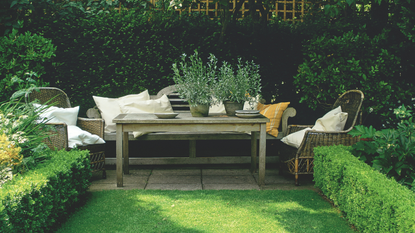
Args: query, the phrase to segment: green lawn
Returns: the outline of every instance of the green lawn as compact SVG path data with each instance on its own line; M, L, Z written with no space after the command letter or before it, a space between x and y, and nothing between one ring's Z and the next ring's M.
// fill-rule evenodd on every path
M57 232L89 232L178 232L325 232L354 232L347 222L335 208L315 192L310 190L269 190L265 191L251 190L236 191L222 190L178 191L138 190L112 190L90 193L86 204L78 209L62 226Z

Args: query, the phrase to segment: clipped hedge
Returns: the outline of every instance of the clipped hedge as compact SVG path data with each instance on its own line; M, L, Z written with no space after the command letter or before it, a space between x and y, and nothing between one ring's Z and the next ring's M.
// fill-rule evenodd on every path
M53 226L61 221L67 214L71 206L79 201L81 197L85 194L90 183L91 174L89 156L89 152L76 150L68 151L61 150L53 153L51 160L44 163L22 175L16 177L11 181L5 184L0 191L0 232L45 232L50 231Z
M394 179L388 179L385 175L374 170L369 166L354 156L349 151L350 147L340 146L321 147L315 148L314 166L314 177L316 186L344 212L347 219L359 230L363 232L415 232L415 194L405 187L399 184Z

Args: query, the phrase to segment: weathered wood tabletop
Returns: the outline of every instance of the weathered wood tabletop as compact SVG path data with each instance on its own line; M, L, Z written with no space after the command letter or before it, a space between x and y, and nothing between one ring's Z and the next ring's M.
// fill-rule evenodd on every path
M123 173L128 174L129 170L128 139L128 132L134 131L147 132L162 132L166 131L173 132L218 132L229 131L252 132L251 137L251 170L253 173L256 169L257 148L258 149L257 135L259 132L259 177L258 184L263 186L265 178L266 146L266 124L270 120L263 116L252 118L248 118L230 117L225 115L215 114L211 114L207 117L192 117L190 113L180 113L177 117L170 119L159 119L153 114L131 113L133 114L121 114L112 120L116 125L116 159L117 187L123 187Z

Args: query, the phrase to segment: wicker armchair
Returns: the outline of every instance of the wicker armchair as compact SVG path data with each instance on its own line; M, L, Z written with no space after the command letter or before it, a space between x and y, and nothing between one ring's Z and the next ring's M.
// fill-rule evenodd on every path
M26 94L25 99L28 104L31 101L38 100L40 104L48 104L63 108L72 108L68 96L61 89L52 87L40 87L39 92L35 90L31 94ZM68 146L68 138L67 125L64 123L46 123L54 126L55 130L51 133L50 137L44 141L51 149L62 149L71 150ZM105 162L105 144L96 144L92 145L80 146L78 148L82 150L88 149L90 152L91 167L93 172L98 171L102 171L102 177L106 179ZM90 132L91 134L95 134L104 139L104 121L101 119L91 119L78 117L77 122L77 126L83 130Z
M302 143L298 149L284 144L281 153L282 160L288 167L288 172L295 175L295 185L299 185L298 176L301 174L314 174L313 166L314 168L313 160L314 154L313 149L318 146L343 145L351 145L355 143L359 140L358 137L353 137L347 133L356 125L357 118L362 115L360 111L364 97L364 94L359 90L350 90L341 95L336 101L333 106L333 109L339 106L341 106L343 112L348 112L348 118L343 131L337 132L307 130L304 136ZM298 131L308 127L312 128L314 125L288 125L287 135Z

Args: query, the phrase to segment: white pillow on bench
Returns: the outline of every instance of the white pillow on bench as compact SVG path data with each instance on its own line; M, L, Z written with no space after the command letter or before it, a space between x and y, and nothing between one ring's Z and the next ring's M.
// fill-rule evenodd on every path
M122 113L172 113L174 112L167 96L165 95L164 95L158 99L151 100L137 101L132 101L128 99L120 100L119 103L120 108ZM141 132L135 131L137 132L133 132L133 134L135 138L150 132Z
M105 122L105 132L108 133L115 132L116 128L115 124L111 121L117 116L122 113L120 107L119 102L124 101L129 101L134 102L139 101L150 100L150 96L147 89L144 91L138 94L132 94L117 98L112 98L93 96L93 98L101 114L101 115Z

